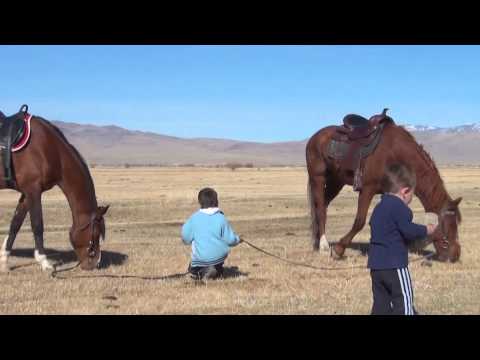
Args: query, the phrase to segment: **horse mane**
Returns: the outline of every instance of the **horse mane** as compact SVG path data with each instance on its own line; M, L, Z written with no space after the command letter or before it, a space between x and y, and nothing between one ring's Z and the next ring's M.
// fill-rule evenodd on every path
M95 196L95 192L93 180L90 173L87 163L84 158L80 153L68 140L62 131L55 125L52 122L40 117L36 117L45 123L56 132L69 148L70 148L80 161L81 166L83 167L86 174L90 182ZM96 196L93 197L96 199Z
M413 135L407 130L402 126L397 127L402 130L405 135L415 144L417 153L422 157L427 165L434 173L439 180L440 181L432 186L432 193L439 186L445 188L444 182L436 165L434 161L431 156L421 143L420 145ZM456 208L450 210L455 211L456 217L459 224L462 220L461 212L458 207L454 207Z
M415 143L417 152L420 154L425 161L427 165L431 168L438 177L440 180L442 186L443 184L443 180L431 156L425 149L423 145L418 143L414 136L407 130L402 126L398 126L410 139L411 140Z

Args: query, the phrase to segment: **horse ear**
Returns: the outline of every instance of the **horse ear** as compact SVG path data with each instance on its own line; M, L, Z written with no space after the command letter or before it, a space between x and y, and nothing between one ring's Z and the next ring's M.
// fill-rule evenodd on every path
M454 200L453 201L452 203L456 206L458 206L462 200L464 198L460 197Z
M100 208L99 206L97 212L99 216L103 216L107 211L109 209L110 205L105 206L107 207L100 206Z

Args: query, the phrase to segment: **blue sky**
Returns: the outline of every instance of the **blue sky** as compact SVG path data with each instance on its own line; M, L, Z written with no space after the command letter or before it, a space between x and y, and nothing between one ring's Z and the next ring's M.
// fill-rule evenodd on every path
M480 46L239 46L0 46L0 109L7 114L16 112L22 103L27 103L32 113L48 119L102 125L112 124L127 128L183 137L211 137L270 142L305 139L322 127L340 122L346 113L359 113L367 118L389 106L391 116L399 122L420 125L449 126L480 122Z

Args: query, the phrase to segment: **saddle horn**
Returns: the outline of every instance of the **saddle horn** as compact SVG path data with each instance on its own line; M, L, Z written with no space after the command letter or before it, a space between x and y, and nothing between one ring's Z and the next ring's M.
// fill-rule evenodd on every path
M28 113L28 105L24 104L25 105L22 105L19 111L19 112Z

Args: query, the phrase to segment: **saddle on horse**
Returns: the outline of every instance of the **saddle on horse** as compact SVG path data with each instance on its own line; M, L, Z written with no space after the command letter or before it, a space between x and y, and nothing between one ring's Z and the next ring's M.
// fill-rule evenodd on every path
M11 116L7 117L2 113L0 111L0 154L2 158L2 162L4 171L4 180L8 188L15 188L15 182L12 161L12 152L16 151L23 147L28 139L30 132L29 125L29 121L31 117L28 113L28 105L23 105L18 113Z
M341 169L354 175L353 187L354 191L360 191L362 188L363 160L367 157L374 151L380 140L382 132L385 126L390 123L394 124L394 120L385 114L389 110L385 108L381 114L372 116L369 120L353 113L344 117L342 126L338 126L328 146L328 156L339 161Z

